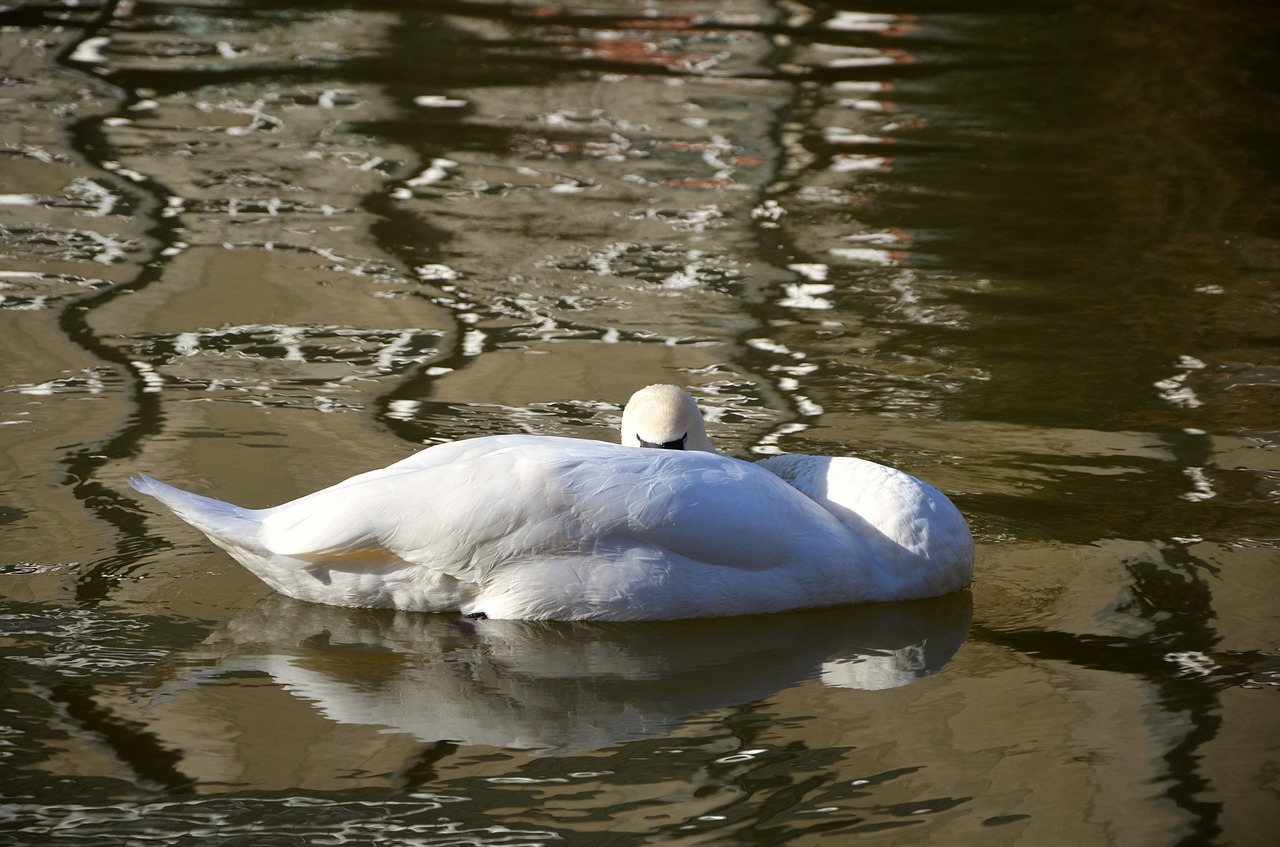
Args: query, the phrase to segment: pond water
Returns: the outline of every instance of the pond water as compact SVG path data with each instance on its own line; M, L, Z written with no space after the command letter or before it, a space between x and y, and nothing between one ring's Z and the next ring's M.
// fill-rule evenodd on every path
M1263 844L1280 828L1280 66L1278 10L1251 0L1167 2L696 0L374 2L51 0L0 11L0 844L99 845L834 843ZM317 607L277 597L189 528L132 493L125 480L139 471L250 507L269 506L439 442L504 431L614 439L621 405L634 389L660 380L690 387L724 451L747 459L778 452L857 455L903 468L944 490L969 518L979 547L972 591L930 601L668 625L535 624Z

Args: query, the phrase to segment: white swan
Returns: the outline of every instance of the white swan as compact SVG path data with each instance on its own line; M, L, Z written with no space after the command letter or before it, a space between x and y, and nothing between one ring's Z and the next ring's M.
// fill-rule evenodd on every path
M967 523L945 496L912 476L859 459L780 455L755 464L715 454L694 399L674 386L651 386L633 395L623 414L623 444L529 435L492 436L433 446L400 461L274 508L249 510L177 489L144 476L129 481L137 491L154 496L281 594L304 600L343 606L454 612L491 618L632 620L714 617L861 602L928 598L964 589L972 579L973 545Z

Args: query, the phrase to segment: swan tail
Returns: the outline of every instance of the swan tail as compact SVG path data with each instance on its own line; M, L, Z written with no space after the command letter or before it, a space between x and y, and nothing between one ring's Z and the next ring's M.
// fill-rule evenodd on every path
M216 499L195 494L166 484L145 475L129 478L129 483L137 492L153 497L161 502L177 516L217 542L234 544L238 546L257 547L256 539L261 523L260 519L251 511Z

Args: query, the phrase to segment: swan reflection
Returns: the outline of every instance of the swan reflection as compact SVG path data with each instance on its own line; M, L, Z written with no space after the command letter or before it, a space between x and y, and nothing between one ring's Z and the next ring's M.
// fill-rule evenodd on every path
M182 658L182 669L157 692L161 699L182 689L251 673L262 673L336 723L377 727L423 740L553 752L596 749L621 740L663 734L688 716L754 701L813 677L832 687L872 690L903 686L944 667L965 640L971 619L971 595L964 591L935 599L736 618L654 623L541 622L467 619L454 616L331 607L270 596Z

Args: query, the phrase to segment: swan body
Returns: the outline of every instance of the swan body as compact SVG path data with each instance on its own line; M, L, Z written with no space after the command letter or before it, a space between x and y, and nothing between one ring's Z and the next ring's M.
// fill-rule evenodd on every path
M130 481L139 492L154 496L277 591L294 598L334 605L437 612L454 611L491 618L633 620L728 616L869 601L919 599L966 588L972 576L973 545L965 519L941 493L908 475L864 460L782 455L754 464L714 453L692 397L642 389L624 411L624 444L542 436L502 435L438 445L272 509L248 510L175 488L145 476ZM645 406L667 407L665 416Z

